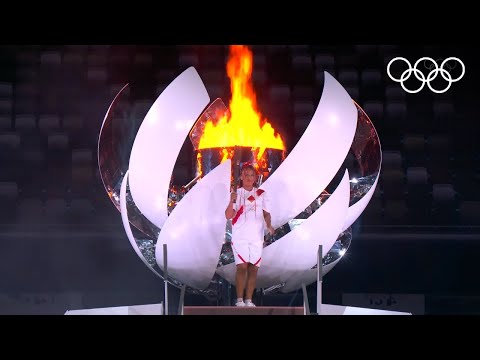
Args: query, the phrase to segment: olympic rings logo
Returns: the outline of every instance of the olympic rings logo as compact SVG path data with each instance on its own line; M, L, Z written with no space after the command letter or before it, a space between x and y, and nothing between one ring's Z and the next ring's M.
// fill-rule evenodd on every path
M465 65L458 57L452 57L446 58L439 66L435 60L429 57L423 57L417 60L412 68L410 63L406 58L400 57L395 57L387 64L387 74L394 82L399 82L405 91L412 94L420 92L424 87L426 83L433 93L444 93L449 90L452 84L462 79L465 73ZM392 64L398 60L404 61L408 65L408 69L403 72L400 78L396 78L391 75L390 68ZM409 79L412 74L412 72L421 83L420 87L414 90L410 90L405 87L404 82ZM430 82L436 79L439 74L449 84L443 89L439 90L435 89L431 86ZM456 67L457 62L461 65L462 69L461 74L457 77L453 79L448 70L451 70ZM430 71L426 77L421 70L417 69L417 67L423 60L425 68ZM448 61L455 61L455 66L448 65Z

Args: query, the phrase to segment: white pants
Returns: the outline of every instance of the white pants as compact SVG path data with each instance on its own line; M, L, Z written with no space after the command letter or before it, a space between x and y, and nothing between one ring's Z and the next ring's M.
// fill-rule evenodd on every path
M260 244L245 242L240 241L240 242L233 242L231 243L236 265L246 263L251 263L256 266L260 267L263 248L263 242Z

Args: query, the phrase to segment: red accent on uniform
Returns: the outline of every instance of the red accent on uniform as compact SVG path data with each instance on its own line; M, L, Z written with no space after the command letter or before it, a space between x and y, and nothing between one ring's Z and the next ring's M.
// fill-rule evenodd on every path
M240 259L245 263L246 263L246 262L240 254L237 254Z
M256 194L258 195L256 196L260 196L262 193L266 192L265 191L261 189L257 189Z
M254 265L255 267L261 260L261 256ZM243 259L242 258L242 260L243 260Z
M240 216L243 212L243 205L242 205L237 212L235 216L232 220L232 226L235 225L235 224Z
M251 194L247 199L251 202L252 202L255 200L255 196L254 198Z

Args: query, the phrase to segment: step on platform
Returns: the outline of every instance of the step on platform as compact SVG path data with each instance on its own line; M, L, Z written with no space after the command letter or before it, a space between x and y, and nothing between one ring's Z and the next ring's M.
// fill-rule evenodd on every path
M81 309L75 310L70 310L66 311L64 315L163 315L163 303L158 304L134 305L130 306L126 306L103 308Z
M244 307L228 306L184 306L183 314L186 315L305 315L303 307L292 307L270 306Z
M217 306L184 306L184 315L305 315L304 307L282 307L278 306L266 307L259 306L255 307ZM321 304L321 315L413 315L409 312L389 311L385 310L365 308L326 304Z

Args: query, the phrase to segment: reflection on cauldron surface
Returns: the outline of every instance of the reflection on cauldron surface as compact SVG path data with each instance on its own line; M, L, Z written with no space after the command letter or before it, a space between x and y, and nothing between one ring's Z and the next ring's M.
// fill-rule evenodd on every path
M146 113L139 113L130 108L129 102L127 99L127 84L122 88L114 99L106 115L100 131L98 143L98 163L100 175L105 188L108 195L115 207L120 211L120 190L122 181L128 169L130 154L137 132ZM129 220L131 224L145 235L153 239L158 238L159 228L152 223L145 217L141 213L135 204L127 187L126 199Z

